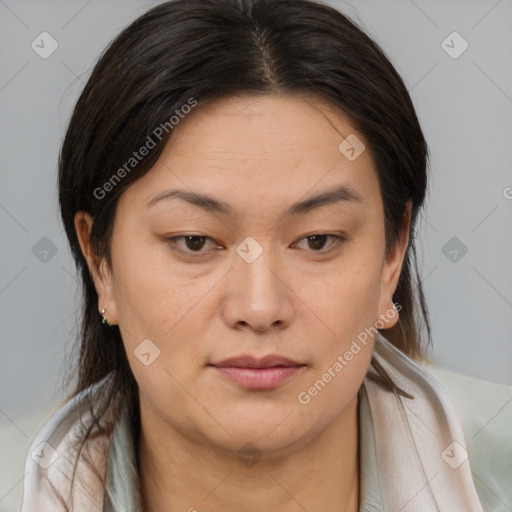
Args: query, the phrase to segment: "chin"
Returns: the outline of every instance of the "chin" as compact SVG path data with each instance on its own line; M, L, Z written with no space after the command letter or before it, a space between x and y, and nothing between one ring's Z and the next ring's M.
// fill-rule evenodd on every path
M217 443L223 444L225 448L236 451L248 443L252 443L260 449L266 451L281 451L294 445L305 443L307 438L313 437L314 426L305 421L294 407L281 404L275 402L264 407L238 407L234 410L228 410L220 417L211 409L210 413L217 418L226 431L219 428L215 429ZM209 427L208 431L210 435L214 432ZM312 418L308 418L310 423Z
M303 433L284 428L279 433L275 428L275 424L269 428L266 424L264 428L253 425L248 425L232 424L227 427L232 436L227 434L222 436L222 439L216 439L208 438L209 442L220 450L234 453L239 459L243 459L246 453L257 457L265 455L266 458L278 458L294 452L299 445L305 444L306 431Z

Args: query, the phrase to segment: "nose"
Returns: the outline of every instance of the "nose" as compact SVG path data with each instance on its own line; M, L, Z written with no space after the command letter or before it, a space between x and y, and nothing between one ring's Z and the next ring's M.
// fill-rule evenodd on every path
M240 325L248 326L255 331L262 332L277 328L281 329L290 324L295 312L293 305L293 292L290 288L290 276L278 255L273 254L269 247L253 243L238 248L233 267L227 276L228 282L226 287L228 294L224 303L224 314L226 321L231 327L236 328ZM252 255L248 257L244 256L252 251ZM243 252L249 247L249 252Z

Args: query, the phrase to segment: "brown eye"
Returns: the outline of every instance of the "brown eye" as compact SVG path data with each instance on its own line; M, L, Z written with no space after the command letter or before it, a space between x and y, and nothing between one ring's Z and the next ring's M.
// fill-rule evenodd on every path
M307 238L309 246L309 247L315 250L321 250L323 249L328 238L328 235L313 235L308 237Z
M206 241L211 241L212 239L210 237L198 235L183 235L165 239L167 243L172 246L177 246L177 250L181 251L193 256L197 255L201 255L207 252L202 249L206 246ZM177 242L181 240L185 243L184 244L180 244Z
M199 250L203 247L205 243L206 237L202 236L183 236L187 248L193 251L195 251Z
M208 242L214 242L209 236L195 235L181 235L165 239L167 244L179 251L192 257L205 255L208 251L204 249ZM296 243L301 249L300 244L306 242L307 246L307 252L320 253L325 253L339 245L346 240L338 235L328 234L314 234L303 238ZM328 239L332 239L332 243L327 245Z
M310 248L312 252L325 252L324 248L325 248L326 243L329 238L334 239L334 242L327 247L338 245L346 239L336 235L324 234L314 234L303 238L298 242L306 241L308 248Z

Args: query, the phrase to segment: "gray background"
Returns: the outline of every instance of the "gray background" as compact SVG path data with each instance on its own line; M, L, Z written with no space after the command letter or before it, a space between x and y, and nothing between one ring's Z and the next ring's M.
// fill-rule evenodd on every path
M512 217L512 4L509 0L461 1L363 0L350 3L329 1L358 22L380 44L406 82L414 102L431 151L432 172L429 198L420 226L420 251L421 273L431 314L434 346L429 355L436 362L452 370L499 383L512 385L512 270L512 239L510 229ZM0 0L1 57L0 82L0 135L1 157L0 219L2 248L0 279L1 342L0 409L2 476L0 480L0 510L16 510L22 488L24 451L46 413L63 396L61 380L75 333L78 295L73 264L58 216L56 188L56 166L59 147L73 106L100 52L126 24L159 2L126 1L26 1ZM45 30L59 43L56 52L43 60L30 45ZM468 42L469 48L456 59L449 56L441 44L454 30ZM447 38L453 52L461 48L459 40ZM56 253L40 253L48 244L48 238Z

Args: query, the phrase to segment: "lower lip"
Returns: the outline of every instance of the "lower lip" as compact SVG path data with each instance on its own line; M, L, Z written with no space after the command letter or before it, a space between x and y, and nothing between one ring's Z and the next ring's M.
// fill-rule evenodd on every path
M277 387L297 373L301 368L300 366L286 367L278 367L262 368L223 367L213 367L225 377L244 388L254 390L259 390L272 389Z

